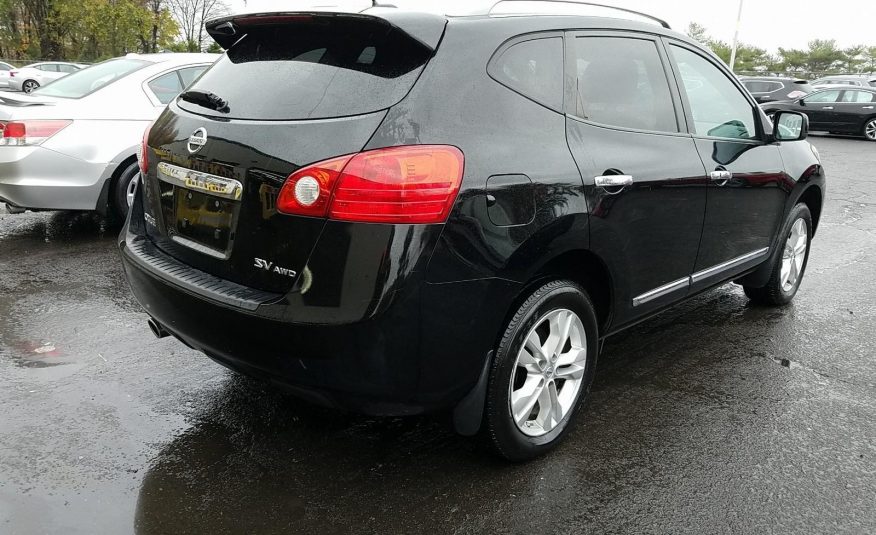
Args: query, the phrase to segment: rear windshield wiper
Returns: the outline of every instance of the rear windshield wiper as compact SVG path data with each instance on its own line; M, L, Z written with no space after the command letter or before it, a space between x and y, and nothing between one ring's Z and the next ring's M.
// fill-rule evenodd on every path
M222 112L228 112L229 110L228 104L226 100L211 92L207 92L195 90L189 90L180 94L180 96L183 100Z

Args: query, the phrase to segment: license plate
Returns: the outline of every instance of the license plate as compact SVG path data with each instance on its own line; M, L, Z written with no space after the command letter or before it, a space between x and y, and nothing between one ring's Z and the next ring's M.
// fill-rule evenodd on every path
M233 227L235 208L236 203L203 193L176 187L174 192L175 198L175 222L176 232L174 238L178 236L189 240L223 254L227 252ZM176 240L185 244L185 240Z

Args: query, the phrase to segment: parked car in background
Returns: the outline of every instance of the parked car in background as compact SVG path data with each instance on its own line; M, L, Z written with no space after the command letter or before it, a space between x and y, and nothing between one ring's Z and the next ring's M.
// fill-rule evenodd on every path
M706 289L737 280L752 301L774 306L790 302L800 284L823 200L824 176L817 154L806 140L806 116L779 111L775 128L730 70L707 49L651 17L652 23L603 17L534 15L528 3L516 15L448 17L378 7L359 13L273 13L235 16L209 21L205 29L228 53L167 107L143 138L141 183L119 241L125 273L157 336L173 335L231 369L284 383L310 401L385 416L447 410L461 435L481 434L501 457L522 461L546 452L565 435L588 394L603 339Z
M813 88L818 89L827 88L833 86L845 86L868 87L876 87L876 76L852 75L835 75L833 76L827 76L816 80L811 83Z
M8 203L10 211L29 209L52 210L96 210L104 212L109 208L120 216L125 216L138 172L136 155L145 128L169 102L205 70L219 56L214 54L168 54L134 55L113 59L84 69L36 90L30 95L0 92L0 201Z
M791 78L767 77L739 77L743 84L749 91L758 103L777 101L792 100L804 97L807 94L811 93L813 89L806 80Z
M85 67L85 65L65 62L42 62L28 65L19 69L14 69L9 72L9 77L8 84L13 90L22 91L29 93L43 85L44 85L75 72Z
M8 63L4 62L0 62L0 88L5 88L9 87L9 72L17 68L12 65Z
M795 101L769 103L760 105L769 116L781 110L801 112L809 117L810 129L838 134L850 134L862 136L871 141L876 141L876 88L850 87L843 87L835 89L822 89Z

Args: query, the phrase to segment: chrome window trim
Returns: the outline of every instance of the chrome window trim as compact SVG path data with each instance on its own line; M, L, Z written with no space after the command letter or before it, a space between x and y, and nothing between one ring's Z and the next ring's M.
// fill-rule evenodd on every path
M766 247L734 258L722 263L697 272L691 275L691 284L696 283L742 264L748 261L766 255L770 249Z

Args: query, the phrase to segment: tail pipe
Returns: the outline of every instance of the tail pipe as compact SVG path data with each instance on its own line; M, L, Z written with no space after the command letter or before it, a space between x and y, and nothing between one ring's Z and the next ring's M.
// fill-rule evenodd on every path
M149 318L148 323L149 328L156 338L163 338L169 336L169 333L163 328L164 327L152 318Z

